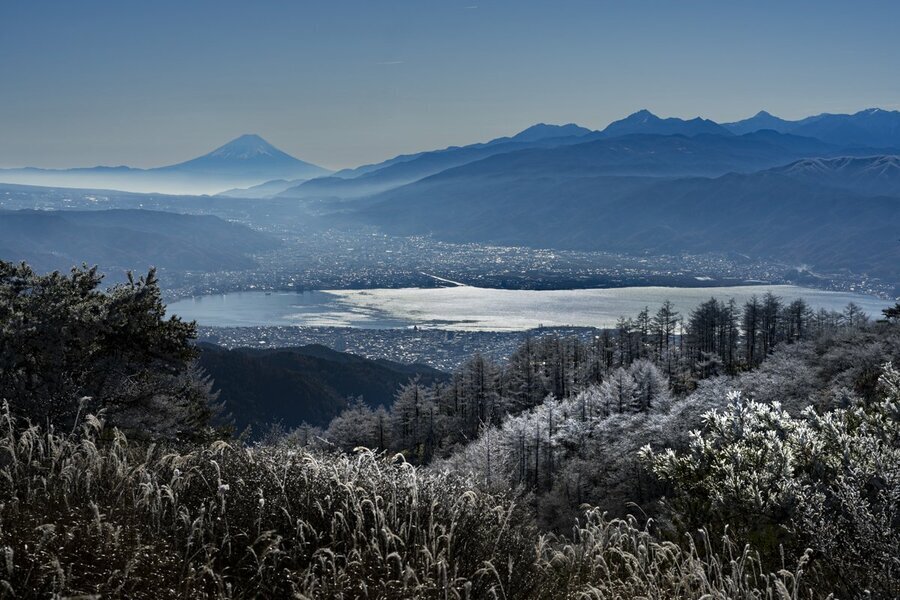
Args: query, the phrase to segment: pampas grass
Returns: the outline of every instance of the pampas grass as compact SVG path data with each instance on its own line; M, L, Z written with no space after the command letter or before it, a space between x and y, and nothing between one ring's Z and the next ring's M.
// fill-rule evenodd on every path
M464 477L411 466L401 459L360 450L352 454L328 454L285 445L250 448L218 442L202 447L172 447L130 442L124 435L90 416L71 433L21 423L4 407L0 421L0 598L92 597L287 598L413 598L457 599L606 598L715 598L792 599L804 596L802 566L767 575L750 548L737 548L729 540L675 543L659 541L633 520L610 520L592 510L568 537L541 534L511 494L480 491Z

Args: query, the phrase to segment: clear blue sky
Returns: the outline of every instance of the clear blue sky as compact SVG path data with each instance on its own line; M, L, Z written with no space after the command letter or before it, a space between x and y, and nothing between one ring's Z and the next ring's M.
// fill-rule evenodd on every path
M764 109L789 119L821 112L847 112L869 107L900 108L900 2L677 1L381 0L342 1L232 0L1 0L0 5L0 166L85 166L99 164L162 165L196 156L242 133L256 132L293 155L330 167L350 166L412 151L459 144L510 134L536 122L574 122L597 129L642 107L661 115L735 120Z

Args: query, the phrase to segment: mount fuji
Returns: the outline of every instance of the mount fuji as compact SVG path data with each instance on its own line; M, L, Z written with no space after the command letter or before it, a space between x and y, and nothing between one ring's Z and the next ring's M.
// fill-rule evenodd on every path
M58 169L25 168L17 169L0 169L0 182L20 184L101 189L111 189L135 192L154 192L184 194L212 194L234 187L248 187L275 179L304 180L329 174L329 170L296 158L277 148L256 134L244 134L202 156L172 165L146 169L123 166L115 167L102 166L86 168Z

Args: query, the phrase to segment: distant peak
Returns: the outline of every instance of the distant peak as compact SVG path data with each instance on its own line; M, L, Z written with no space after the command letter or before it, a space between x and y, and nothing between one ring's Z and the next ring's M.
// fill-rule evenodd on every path
M881 108L875 107L871 107L873 108L868 108L855 113L855 116L870 115L895 115L900 114L898 111L888 110Z
M283 154L282 152L273 146L263 138L257 134L243 134L220 147L214 150L211 154L213 156L235 158L250 158L256 156L270 156Z
M574 123L570 123L559 125L555 124L551 124L540 122L525 129L524 131L539 130L545 129L549 130L568 129L575 128L584 129Z
M268 143L261 137L257 134L254 133L250 134L243 134L233 140L229 143L242 142Z
M641 109L630 115L629 115L628 119L639 118L650 118L654 119L659 118L654 114L646 109Z
M524 129L521 133L529 131L544 129L552 127L556 127L543 122L539 122Z
M761 110L753 116L756 118L763 117L773 117L773 115L767 111L763 110Z
M225 144L223 147L274 147L258 134L243 134Z
M574 136L583 135L591 131L574 123L569 123L562 125L558 125L541 122L527 128L514 135L512 139L519 140L535 140L544 138Z

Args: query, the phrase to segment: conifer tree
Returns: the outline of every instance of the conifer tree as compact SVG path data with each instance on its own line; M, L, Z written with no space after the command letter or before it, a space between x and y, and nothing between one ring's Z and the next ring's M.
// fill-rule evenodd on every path
M69 426L83 413L103 411L107 421L136 435L191 436L208 424L216 409L210 382L194 364L199 352L191 342L196 336L196 326L174 316L167 317L154 269L137 280L129 273L127 282L103 292L99 287L103 279L96 268L76 268L66 275L56 272L45 275L36 274L28 265L0 261L0 398L8 400L14 413L37 422Z

